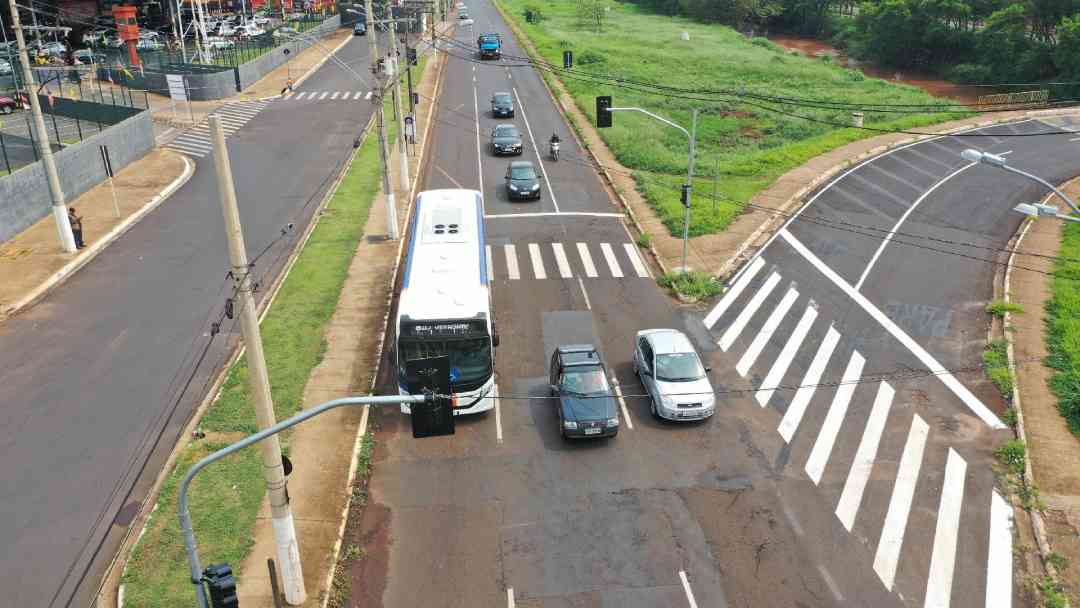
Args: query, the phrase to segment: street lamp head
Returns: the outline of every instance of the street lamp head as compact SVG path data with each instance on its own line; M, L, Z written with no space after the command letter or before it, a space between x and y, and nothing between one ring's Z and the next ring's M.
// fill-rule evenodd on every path
M981 162L983 157L983 153L979 151L972 149L966 149L961 152L961 157L965 160L976 163Z
M1026 203L1017 204L1013 209L1013 211L1029 217L1035 218L1039 217L1040 213L1039 209L1034 205Z
M973 149L964 149L961 153L962 158L970 162L977 163L981 163L1001 167L1005 166L1006 162L1005 158L1001 156L983 152Z

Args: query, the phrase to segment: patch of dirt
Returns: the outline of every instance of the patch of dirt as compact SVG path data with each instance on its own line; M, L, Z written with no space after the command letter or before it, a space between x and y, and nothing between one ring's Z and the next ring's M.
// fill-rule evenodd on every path
M1053 551L1065 558L1065 565L1059 571L1072 607L1080 605L1080 506L1064 509L1058 509L1050 508L1044 512L1044 520Z

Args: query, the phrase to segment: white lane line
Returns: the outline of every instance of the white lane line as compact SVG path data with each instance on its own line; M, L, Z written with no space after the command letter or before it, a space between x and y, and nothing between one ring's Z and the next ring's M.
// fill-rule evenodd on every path
M528 213L512 213L486 214L484 219L525 218L554 217L573 217L577 216L584 217L598 217L617 218L622 219L626 217L625 214L617 213L595 212L532 212Z
M764 259L761 257L756 257L749 265L748 269L742 273L731 287L723 296L718 303L706 316L704 320L705 326L710 329L742 292L754 277L764 266Z
M765 407L775 392L776 388L781 385L784 377L800 347L817 317L818 311L811 301L793 332L788 339L766 376L759 390L754 394L761 407Z
M493 258L492 253L492 249L491 245L485 245L486 251L486 256L487 278L489 283L494 282Z
M528 245L529 252L534 275L536 279L541 280L548 278L544 267L540 248L538 244L533 243Z
M602 243L601 246L602 252L608 265L610 271L615 278L622 278L623 274L613 250L609 243Z
M212 149L212 145L204 139L188 136L182 136L172 141L173 144L178 144L201 149L208 150Z
M516 254L515 246L511 244L504 245L504 249L508 270L508 276L510 280L518 280L520 277Z
M904 536L917 483L929 430L927 423L916 414L913 418L911 426L899 464L897 476L875 555L873 567L886 588L891 591L893 587Z
M835 512L847 531L851 531L865 488L870 476L882 434L888 415L894 394L894 390L888 383L881 381L872 409L853 461Z
M991 498L991 516L987 566L987 581L985 599L985 608L1010 608L1012 596L1012 563L1013 559L1012 542L1013 512L1011 507L995 489Z
M648 278L649 274L643 262L640 257L637 247L631 243L624 243L624 248L638 277L643 278Z
M324 99L328 96L329 92L323 92L319 98L320 101Z
M581 278L578 276L578 282L582 292L585 301L586 309L591 311L591 303L588 296L585 286Z
M939 507L924 603L925 608L947 608L950 604L960 517L963 499L966 469L966 463L953 448L949 448Z
M585 270L587 278L596 278L598 275L597 271L590 253L586 244L579 242L577 245L578 252Z
M1069 141L1072 142L1080 141L1080 137L1076 138L1070 138Z
M738 315L722 336L718 343L722 351L727 351L738 337L757 310L780 281L780 274L773 272Z
M685 571L681 570L680 569L679 574L688 602L690 608L697 608L697 604L692 591Z
M540 150L534 137L531 128L524 105L518 93L516 87L512 87L514 94L518 101L518 108L520 109L522 117L528 131L530 140L532 141L533 149L539 160L538 164L547 187L548 194L551 200L556 212L560 212L556 199L555 192L550 183L543 161L540 157Z
M825 467L831 454L835 441L862 372L866 360L857 352L853 351L843 374L841 380L820 431L805 465L806 472L815 485L819 484Z
M938 378L977 416L992 428L999 429L1005 428L1004 424L973 394L961 383L928 352L885 314L811 252L796 238L786 230L781 230L780 234L785 241L832 282L850 297L888 332L920 360L923 365Z
M483 182L482 151L480 141L480 131L479 118L478 99L476 87L474 83L474 123L476 135L476 146L478 166L478 178L479 186L478 190L482 193L484 191Z
M358 100L363 96L363 92L362 91L358 91L353 94L353 101ZM346 93L346 98L348 94L349 93Z
M515 601L514 592L513 588L507 588L507 608L515 608Z
M188 149L182 146L170 143L167 147L201 158L208 154L208 151L200 150Z
M297 93L295 96L295 100L300 100L304 98L304 96L308 94L309 93L305 91L303 92Z
M572 273L563 245L560 243L553 243L552 247L561 278L572 278Z
M745 377L761 352L783 320L800 294L796 289L790 287L779 304L770 314L749 347L737 363L736 370L740 376Z
M612 383L616 396L621 408L623 417L629 430L633 430L633 424L627 407L621 391L621 388L617 380L613 378Z
M364 99L366 100L370 100L372 96L372 92L370 91L364 95Z
M282 99L287 100L291 99L295 94L295 93L290 91L290 92L285 93L282 97Z
M840 603L844 602L844 598L835 582L833 578L821 563L817 567L817 568L830 591L833 595L836 602Z
M503 431L501 421L501 411L498 386L497 383L493 388L491 397L494 401L496 433L497 444L501 445L503 442Z
M340 94L340 92L336 91L335 91L330 98L332 100L336 100Z
M440 167L438 165L434 165L435 169L437 170L459 189L465 189L457 181L444 170Z
M820 381L827 365L840 339L840 334L834 327L830 326L809 367L792 401L784 415L777 430L786 442L790 442L802 419L812 397L816 390L816 386Z

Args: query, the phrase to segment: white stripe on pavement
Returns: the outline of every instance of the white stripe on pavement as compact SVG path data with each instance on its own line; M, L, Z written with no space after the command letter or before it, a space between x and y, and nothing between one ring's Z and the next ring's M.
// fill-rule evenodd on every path
M366 93L364 97L365 100L370 100L372 93L371 91L370 91Z
M328 96L329 92L323 92L319 98L318 98L320 101L324 99Z
M625 420L628 430L633 430L633 424L618 382L616 378L612 378L612 383L614 391L621 408L624 420Z
M775 392L776 388L780 385L798 350L805 339L818 314L816 307L811 304L807 308L793 332L788 339L766 376L755 396L761 407L765 407Z
M361 91L357 91L353 96L353 100L358 100L363 96L363 92Z
M679 574L688 602L689 608L698 608L685 571L681 570L680 569Z
M929 429L927 423L916 414L913 418L911 426L899 464L897 476L874 559L874 569L887 589L892 590L905 532L920 470Z
M285 93L282 97L283 99L287 100L293 97L294 96L294 92L289 92Z
M805 466L805 470L815 485L819 484L822 474L830 456L835 441L862 372L865 360L859 353L853 351L822 426Z
M773 272L746 305L721 337L718 343L722 351L727 351L738 337L756 311L780 281L780 274Z
M590 278L596 278L598 274L592 258L586 244L579 242L577 244L577 248L584 267L585 268L586 276Z
M640 257L637 247L631 243L624 243L625 250L638 277L643 278L648 278L649 274L646 267Z
M710 329L741 293L755 276L764 266L764 261L762 257L757 257L724 295L718 303L706 316L704 320L706 327Z
M853 461L835 512L847 531L851 531L867 483L869 479L894 394L894 390L888 383L881 381L872 409Z
M803 417L811 399L840 338L840 334L834 327L830 326L823 341L819 347L791 403L785 413L778 428L780 434L786 442L790 442Z
M543 262L539 245L534 243L528 245L529 252L534 275L536 279L546 279L546 273Z
M302 99L308 93L305 91L297 94L296 93L295 99L298 100Z
M953 448L949 448L937 520L924 604L924 608L947 608L950 604L960 517L963 499L966 469L966 463Z
M187 148L181 145L177 145L171 142L167 147L175 149L192 155L198 157L202 157L209 153L209 150L191 149Z
M190 147L202 148L207 150L212 149L212 146L208 140L202 138L186 136L182 136L172 141L177 144L186 145Z
M332 100L336 100L340 94L340 93L341 92L335 91L330 98Z
M487 278L489 283L494 281L493 259L492 254L492 250L491 245L485 245L486 251L486 256Z
M602 251L612 275L617 278L622 278L623 274L613 250L609 243L602 243L601 246Z
M504 245L504 249L508 270L508 276L510 280L516 280L520 278L516 255L515 246L511 244Z
M572 274L571 269L562 244L560 243L553 243L552 247L556 260L560 275L563 278L571 278Z
M745 377L761 352L783 320L800 294L796 289L790 287L779 304L772 312L750 345L736 365L736 370L740 375Z
M1011 608L1013 568L1012 534L1013 520L1012 509L1004 498L995 489L991 498L991 515L987 567L987 580L985 602L985 608Z

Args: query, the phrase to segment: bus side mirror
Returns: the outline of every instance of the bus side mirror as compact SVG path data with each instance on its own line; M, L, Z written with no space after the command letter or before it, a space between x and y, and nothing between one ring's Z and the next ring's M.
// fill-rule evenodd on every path
M498 347L500 344L500 336L499 334L496 330L493 334L492 343L493 347Z
M711 373L713 370L713 368L711 367L706 367L704 368L706 373Z

